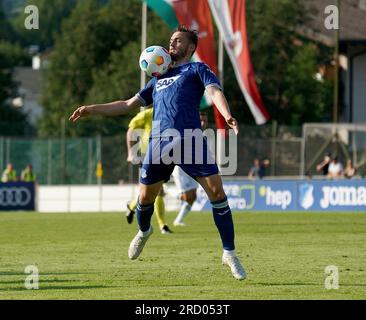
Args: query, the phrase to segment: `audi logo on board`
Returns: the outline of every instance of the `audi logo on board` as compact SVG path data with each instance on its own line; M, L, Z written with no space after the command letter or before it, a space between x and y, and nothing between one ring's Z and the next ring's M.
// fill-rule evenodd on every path
M0 207L3 206L12 207L25 206L29 205L32 200L32 196L31 191L24 187L3 187L5 188L0 188Z

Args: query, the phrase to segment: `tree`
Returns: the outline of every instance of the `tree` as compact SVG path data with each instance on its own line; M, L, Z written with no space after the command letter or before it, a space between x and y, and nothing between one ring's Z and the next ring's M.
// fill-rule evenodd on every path
M76 5L76 0L52 0L52 4L50 0L27 0L23 6L20 14L11 21L13 28L16 32L17 38L23 46L27 46L36 44L40 46L40 51L53 46L56 36L60 32L64 18L68 17ZM32 5L37 7L39 11L40 25L38 30L28 30L24 28L24 21L27 16L24 12L24 8L29 5Z
M93 75L93 85L90 90L86 102L91 103L98 101L108 101L122 97L124 98L133 96L139 88L140 84L140 69L138 64L141 48L141 39L139 35L136 39L130 41L124 46L118 50L112 51L108 61L105 63L104 68L96 69ZM147 46L152 45L159 45L167 47L170 32L162 20L157 17L150 11L148 18L149 24L147 39ZM147 81L150 79L147 77Z
M313 78L322 64L330 63L332 57L330 49L314 43L302 37L296 30L305 25L309 20L310 8L306 7L304 2L299 0L281 0L275 1L257 0L255 1L247 1L247 21L250 50L255 72L260 93L272 119L281 124L294 125L300 125L306 121L311 122L321 121L327 119L327 114L331 107L331 100L328 100L332 87L328 81L321 82L317 81ZM239 88L233 76L233 72L230 61L225 60L225 90L234 112L241 122L253 123L253 118L247 107L243 108L244 102Z
M77 3L70 16L63 20L61 33L57 35L50 68L46 72L46 85L43 96L44 116L40 124L40 132L43 136L60 134L60 120L68 116L78 104L98 103L131 97L139 88L140 71L137 63L140 52L141 0L110 1L84 0ZM257 0L247 2L247 20L251 53L261 95L273 119L281 124L300 125L305 121L322 121L326 115L331 87L330 83L315 81L314 76L318 71L319 65L329 62L331 55L327 49L317 45L299 35L295 30L307 23L309 9L299 0L279 0L275 1ZM73 136L101 133L105 135L120 133L126 126L130 117L119 117L115 118L94 118L83 121L77 126L67 126L67 133ZM234 114L241 123L255 123L237 83L231 64L226 55L224 85L226 94ZM161 19L149 10L148 21L148 44L159 44L167 47L170 31Z
M2 8L3 8L2 0L0 0L0 39L9 41L14 39L15 37L15 33L12 27L8 22L5 17L5 13L4 13Z
M15 135L25 135L30 128L27 120L27 116L17 109L10 105L10 101L18 95L17 86L13 78L13 68L17 65L23 65L27 63L28 59L27 55L19 45L14 45L8 41L13 33L11 27L5 19L0 6L0 23L1 27L0 31L0 120L0 135L4 135L8 136ZM7 30L7 32L3 33L1 31L3 30Z
M44 136L60 133L54 129L60 127L60 119L68 117L76 106L89 103L98 103L120 99L130 98L139 88L140 71L138 64L138 58L140 53L141 13L141 2L136 0L119 1L115 0L104 6L99 5L96 0L86 0L77 5L70 17L65 20L61 35L57 37L54 51L51 58L51 65L46 74L47 84L44 91L43 102L45 112L40 124L40 134ZM67 133L72 136L101 134L110 135L120 133L122 129L126 127L130 117L118 117L116 118L92 118L82 122L77 126L67 126ZM149 23L149 41L163 41L167 44L169 32L160 20L153 15ZM164 37L164 32L168 33Z

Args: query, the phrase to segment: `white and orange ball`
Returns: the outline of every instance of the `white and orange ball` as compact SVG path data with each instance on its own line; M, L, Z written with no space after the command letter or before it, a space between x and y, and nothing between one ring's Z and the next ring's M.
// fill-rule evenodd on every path
M141 53L139 61L140 68L150 77L158 77L164 74L168 71L172 64L171 56L167 50L163 47L154 45L147 48Z

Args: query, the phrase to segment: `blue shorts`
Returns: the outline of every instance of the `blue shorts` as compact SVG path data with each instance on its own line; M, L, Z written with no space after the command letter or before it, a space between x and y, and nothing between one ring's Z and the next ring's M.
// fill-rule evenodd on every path
M194 179L198 177L205 177L217 174L219 173L218 167L207 146L207 140L205 137L198 142L193 139L187 139L183 137L165 137L151 138L150 136L148 151L145 156L141 170L140 183L147 185L153 184L161 181L168 182L175 166L178 165L185 172Z

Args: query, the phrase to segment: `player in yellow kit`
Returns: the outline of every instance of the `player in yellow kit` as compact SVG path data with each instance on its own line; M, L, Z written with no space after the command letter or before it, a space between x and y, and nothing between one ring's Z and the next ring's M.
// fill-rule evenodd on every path
M152 128L153 109L150 108L140 112L130 121L126 139L127 141L128 156L127 161L132 163L141 165L143 158L143 156L146 152L148 145L149 138ZM164 191L162 187L160 192L155 201L154 209L161 233L166 234L172 233L165 221L165 214ZM127 205L128 210L126 214L127 221L130 225L132 223L134 214L137 206L137 199L128 202ZM135 145L134 132L138 129L142 130L140 142L139 147L142 157L138 158L133 149L134 143Z

